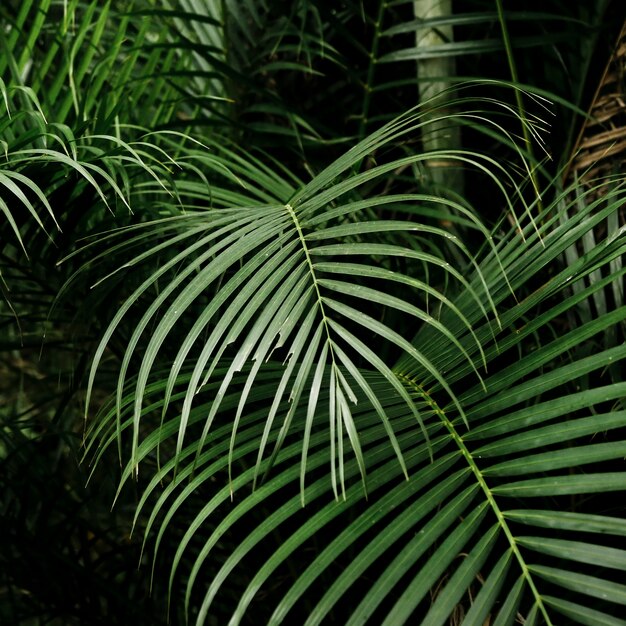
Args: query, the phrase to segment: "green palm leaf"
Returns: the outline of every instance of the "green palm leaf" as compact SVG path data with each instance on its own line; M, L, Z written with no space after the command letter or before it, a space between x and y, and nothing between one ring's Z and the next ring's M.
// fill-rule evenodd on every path
M371 539L350 558L352 564L322 597L307 622L318 623L376 561L395 548L388 541L402 536L398 523L416 533L414 541L405 546L351 614L350 623L362 623L385 605L387 596L419 562L418 574L385 614L390 623L404 622L423 606L419 601L449 567L454 571L432 606L421 615L425 623L444 623L456 602L461 602L478 573L491 562L493 570L467 612L466 623L478 623L491 614L504 621L527 598L532 598L534 609L527 615L558 622L554 609L571 613L569 601L542 591L544 582L597 597L600 585L619 602L622 586L609 574L570 571L560 576L561 569L549 564L551 556L622 569L620 550L604 546L596 540L576 541L538 536L517 536L513 524L520 523L598 532L602 527L622 532L619 519L595 515L569 514L547 508L533 513L508 509L508 502L543 497L623 490L623 472L576 474L575 467L600 464L626 456L620 441L575 445L600 430L624 427L623 411L561 420L577 407L589 407L624 398L622 386L600 387L525 406L529 399L557 390L626 356L623 345L579 358L534 378L528 377L577 344L580 337L597 335L624 315L618 311L571 331L571 337L523 358L516 367L527 379L513 378L506 368L485 379L487 393L470 392L464 396L468 419L473 429L462 435L460 416L448 417L449 408L440 407L432 393L438 394L436 376L425 367L424 376L434 387L428 394L413 382L416 372L400 379L419 400L435 461L430 467L427 454L402 453L412 478L397 490L379 492L379 481L403 475L389 446L381 446L378 458L363 430L363 461L378 470L367 479L371 504L311 562L276 609L270 623L280 623L306 591L309 598L319 578L336 558L337 550L344 551L362 535ZM235 624L275 569L331 521L360 501L358 485L351 482L361 473L359 458L344 461L345 505L330 504L317 514L308 519L259 571L233 615ZM243 499L235 517L227 516L216 531L219 538L241 517L250 514L270 493L300 479L298 441L278 453L266 485ZM213 582L197 618L202 623L223 583L257 548L269 531L298 513L300 497L295 497L241 544ZM530 267L541 258L554 258L556 250L570 243L570 229L557 229L537 247L530 234L523 260L510 248L511 265L501 248L500 255L509 276L516 277L516 263ZM375 393L388 417L397 428L400 449L415 446L415 430L405 420L411 415L388 381L386 394L380 389ZM501 349L515 349L525 334L505 335L529 304L523 301L501 315L506 325ZM596 250L576 272L585 274L602 258L605 266L615 250L623 251L623 241L609 237L604 249ZM415 516L404 511L391 526L385 501L396 503L404 498L415 499ZM369 422L377 437L385 436L375 407L358 409L359 423ZM498 610L503 572L517 579L521 568L522 577ZM490 528L455 568L452 562L485 523ZM326 478L304 489L309 504L331 487ZM568 285L558 272L542 289L543 299ZM327 447L308 455L309 469L329 460ZM198 585L200 569L215 542L213 538L195 566L190 585ZM206 521L208 511L194 523L178 555ZM450 482L427 482L436 467L450 475ZM237 490L254 480L253 470L233 480ZM307 422L304 409L295 411L293 427L300 430ZM452 361L466 377L471 369L464 358ZM548 323L554 313L549 309L537 319L537 326ZM590 608L580 615L607 616L612 613ZM439 320L454 319L463 328L452 307ZM451 505L428 521L435 505ZM553 308L576 305L578 294ZM526 478L511 483L492 481L513 476ZM424 333L437 333L436 325L424 325ZM489 349L484 351L488 362L499 354ZM459 449L452 457L443 454L450 447ZM466 349L477 352L476 342L469 342ZM402 362L421 366L407 355ZM437 550L430 560L425 557L428 549ZM446 541L436 540L447 527ZM585 228L592 228L595 218L585 221ZM551 451L531 452L551 445ZM505 298L508 292L500 290L498 298ZM532 307L542 300L530 298ZM467 521L458 522L462 510ZM622 200L614 199L611 210ZM223 500L233 489L224 490ZM563 476L563 468L574 472ZM193 485L202 484L199 475ZM188 497L196 486L185 491ZM386 457L387 465L377 465Z
M501 1L488 10L415 20L410 3L290 3L287 16L276 3L243 1L36 2L29 0L0 7L1 291L8 302L12 279L27 285L17 300L37 322L79 327L80 363L53 418L41 411L41 422L55 424L84 379L85 457L93 463L93 481L116 447L122 470L115 500L127 512L126 485L136 480L140 490L132 527L150 557L156 596L165 562L171 607L181 606L189 623L496 624L619 624L626 598L626 527L619 503L626 484L624 341L624 184L619 176L564 185L532 152L531 140L544 149L545 122L523 104L548 112L543 89L521 90L512 46L545 53L546 66L570 58L566 45L582 46L585 8L503 12ZM416 101L414 71L424 60L454 58L467 65L507 52L511 83L437 76L455 89L397 116ZM471 172L472 197L489 200L493 228L455 185L427 174L451 166ZM423 29L452 33L457 37L426 47L412 42ZM443 131L454 138L447 149L428 150L429 139ZM460 129L468 139L487 149L464 149L457 140ZM582 92L578 74L559 92ZM49 288L43 274L62 258ZM29 279L41 285L32 302Z
M133 454L125 474L128 478L153 450L172 451L141 503L144 508L161 480L171 481L153 512L145 537L164 510L157 546L187 501L223 467L230 478L189 525L176 554L170 582L172 586L194 539L215 516L214 530L196 557L187 586L187 611L217 544L245 519L252 519L268 500L295 484L301 488L254 529L215 572L195 619L202 624L227 581L261 550L267 539L301 514L302 501L316 509L304 517L253 576L231 619L236 624L276 571L323 531L327 547L312 559L276 606L270 623L281 623L303 598L320 598L310 611L307 623L319 623L332 611L347 611L346 601L356 584L364 596L349 610L349 624L373 619L402 624L418 615L424 623L445 623L456 603L463 603L482 570L492 571L467 609L466 622L479 623L489 616L504 624L524 605L530 618L555 623L554 611L568 611L568 599L556 600L554 585L565 590L605 583L619 601L621 586L609 573L576 571L563 581L542 563L543 555L620 568L620 551L593 540L586 544L540 536L516 536L519 523L584 530L592 535L602 528L621 528L618 518L581 513L569 523L558 508L519 511L520 501L550 503L549 499L623 489L626 472L602 469L626 456L621 440L588 442L590 436L624 427L624 411L597 411L593 408L623 399L623 385L594 385L578 391L571 387L626 356L623 345L577 356L574 348L624 319L621 308L572 329L567 333L475 383L478 364L500 361L556 318L622 274L621 269L559 301L571 282L608 267L625 249L623 237L610 235L576 265L558 271L554 264L561 252L621 205L619 187L564 226L558 226L558 198L538 226L527 219L521 236L514 232L497 242L471 273L455 274L456 286L445 293L431 294L443 305L436 318L404 297L354 282L354 276L381 277L422 292L425 282L386 267L340 261L366 251L378 257L420 259L444 272L456 272L447 262L413 248L364 241L374 234L417 228L413 222L345 221L356 213L326 205L360 187L352 182L340 183L324 172L309 192L296 192L292 205L248 209L248 223L258 245L247 248L245 231L232 244L222 238L224 252L211 248L190 266L198 275L186 287L184 271L153 301L151 317L162 304L168 307L148 342L147 355L160 351L175 313L190 305L236 260L242 269L230 272L174 359L165 396L159 402L162 426L142 442L139 438L142 423L155 409L146 410L142 401L153 374L145 355L133 387L120 380L117 407L103 423L117 416L119 433L133 427ZM411 343L369 313L373 305L401 310L424 323ZM405 353L392 369L346 325L352 322L387 339ZM511 294L552 264L555 268L541 287L518 303L504 305ZM350 553L350 566L321 594L321 582L342 553ZM285 369L265 362L278 346L291 357ZM207 334L198 361L183 365L204 328ZM500 330L480 302L487 292L499 313ZM447 574L449 579L429 607L426 594ZM370 581L372 569L381 558L389 563L381 575ZM274 378L276 391L258 384L264 374ZM352 521L330 539L338 518ZM540 307L542 312L520 329L515 326ZM182 411L170 416L175 398L183 398ZM226 315L206 326L224 302ZM234 510L220 515L230 498L238 499ZM409 531L415 538L401 547L398 540ZM338 165L336 177L351 165L343 158ZM611 609L589 609L591 615L610 615ZM130 364L137 342L132 341L125 361ZM363 177L366 185L378 175L376 170ZM599 466L600 470L582 474L577 469ZM557 398L542 398L556 389L563 391ZM315 257L332 255L331 262L316 262ZM166 303L180 284L180 295ZM504 574L517 585L503 585ZM208 404L199 400L212 389ZM276 262L265 266L265 253ZM367 312L354 307L367 301ZM249 496L242 489L257 484ZM202 212L191 220L207 221ZM361 483L367 478L367 501ZM271 399L269 412L260 406Z

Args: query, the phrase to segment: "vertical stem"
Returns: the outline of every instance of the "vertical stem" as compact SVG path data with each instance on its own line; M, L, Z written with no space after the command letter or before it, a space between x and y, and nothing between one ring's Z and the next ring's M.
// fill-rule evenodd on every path
M419 98L420 104L430 100L436 111L426 114L425 119L429 121L422 135L422 143L425 151L449 150L459 150L461 143L460 128L446 119L444 106L453 98L453 94L449 89L453 78L456 74L456 65L454 56L437 56L417 60L417 71ZM462 196L464 183L462 171L457 163L442 162L429 164L431 176L436 188L445 188ZM426 49L433 46L441 46L454 40L452 25L441 25L436 28L432 27L417 27L415 33L415 44L417 49ZM416 19L421 20L448 16L452 15L452 0L413 0L413 12Z
M367 125L372 95L372 87L374 79L378 53L381 30L385 10L387 6L386 0L380 0L374 26L374 31L367 75L364 87L364 94L362 110L359 127L358 138L360 142L366 136Z
M419 98L422 102L443 92L450 86L449 77L456 75L456 65L454 56L438 56L417 60ZM415 38L416 49L424 49L432 46L443 45L454 40L452 25L440 25L436 27L416 27ZM450 16L452 12L452 0L413 0L413 14L416 19L423 20Z
M539 212L543 209L536 173L534 167L533 149L529 131L527 125L527 119L523 102L522 95L519 89L514 88L517 107L522 126L522 131L525 144L532 161L530 165L529 177L537 196ZM502 0L496 0L497 11L500 24L511 77L513 83L519 83L518 75L513 55L512 47L504 14Z

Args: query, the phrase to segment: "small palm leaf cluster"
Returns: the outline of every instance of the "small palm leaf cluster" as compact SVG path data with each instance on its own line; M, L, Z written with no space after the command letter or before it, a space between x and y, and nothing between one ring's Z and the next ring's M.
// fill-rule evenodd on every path
M95 485L121 466L115 500L141 547L140 561L152 562L152 594L166 600L171 622L203 624L626 624L626 386L621 361L624 359L624 184L618 174L563 185L563 171L538 158L551 108L541 89L522 89L511 51L518 45L541 46L543 39L530 34L518 40L509 36L508 25L542 17L558 22L571 39L580 21L545 12L507 14L497 0L491 12L428 17L395 3L337 8L294 0L286 11L274 2L12 2L0 11L2 303L11 314L3 328L16 337L20 323L41 322L77 358L61 407ZM506 50L513 81L448 79L456 86L416 106L404 106L415 76L382 77L381 62L396 68L426 59ZM470 28L463 39L429 46L414 35L439 27ZM36 300L20 294L26 278L49 268L51 289ZM327 100L334 84L347 124L338 132ZM502 40L474 38L476 25L497 24ZM366 98L349 99L349 84L365 84ZM371 40L366 49L352 34L358 22ZM149 579L150 564L133 576ZM312 101L295 98L306 87Z

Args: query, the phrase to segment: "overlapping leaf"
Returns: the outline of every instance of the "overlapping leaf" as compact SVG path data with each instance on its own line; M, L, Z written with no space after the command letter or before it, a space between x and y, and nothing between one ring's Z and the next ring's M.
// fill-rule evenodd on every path
M272 625L295 619L307 602L306 624L318 624L333 613L347 623L445 623L456 604L465 608L464 624L507 623L519 612L544 623L560 623L560 613L588 623L617 623L623 590L614 569L623 570L622 553L606 537L626 535L621 518L592 509L566 513L561 498L624 490L626 449L618 434L626 423L624 384L604 383L603 369L626 358L624 345L578 355L576 348L624 320L621 308L568 331L505 366L497 366L484 381L487 392L475 380L471 361L448 340L446 351L430 345L444 336L437 324L425 324L413 341L451 381L451 389L467 388L460 396L470 431L438 377L408 351L390 373L359 363L357 376L345 363L340 375L363 384L353 386L358 402L350 412L359 428L360 454L368 469L367 502L359 478L363 471L358 454L344 458L340 446L351 446L350 432L342 432L331 412L341 401L336 387L324 387L323 361L315 360L304 374L318 398L295 408L272 390L286 378L280 365L271 363L249 393L252 404L248 411L238 410L239 430L233 447L232 414L241 403L241 392L226 393L219 409L213 399L228 371L242 390L257 364L231 366L198 390L198 405L190 409L189 424L202 426L208 413L220 414L219 426L192 441L161 466L144 495L137 518L150 501L156 502L144 536L158 526L158 546L191 495L226 473L229 463L240 467L191 521L175 557L172 582L195 538L208 526L212 529L194 561L186 601L197 623L204 623L225 583L262 558L233 612L231 623L239 623L255 598L295 555L304 565L267 619ZM485 322L461 282L438 321L453 330L469 355L479 356L481 347L489 365L523 348L534 334L544 332L552 320L624 273L611 271L612 261L626 250L622 235L610 235L578 265L558 270L555 261L563 250L622 204L619 189L580 216L579 225L556 226L558 211L548 213L538 234L529 223L525 241L515 232L498 243L498 263L494 252L480 264L483 278L471 278L477 290L484 279L500 312L501 332L493 319ZM282 501L216 569L209 565L218 545L240 521L256 519L268 501L282 493ZM176 437L181 418L177 413L137 447L137 461ZM503 306L510 293L499 268L501 263L515 291L541 272L545 281L523 301ZM259 442L276 445L282 439L267 480L253 492L246 491L269 465L258 453ZM265 405L272 397L276 414L289 414L291 434L267 426ZM600 269L605 278L582 291L568 291L570 283ZM390 422L410 479L406 482L381 417ZM425 424L425 432L417 428L411 411L396 388L399 383L411 397ZM121 403L122 431L131 427L134 389ZM346 495L337 503L327 472L335 466ZM310 448L305 462L314 479L302 483L302 440ZM171 384L184 400L192 367L189 374ZM306 547L323 536L323 547L309 554ZM571 589L586 596L578 605L569 599ZM303 485L306 507L303 514L296 486ZM322 331L307 345L316 351ZM160 480L168 485L161 495L155 494ZM144 413L162 410L163 399ZM334 453L327 444L329 435L337 441ZM437 585L441 589L434 600L427 595ZM315 408L326 423L314 422ZM207 568L214 573L206 580L201 573ZM111 425L114 411L101 423ZM465 321L471 320L477 343ZM345 570L330 574L339 562ZM367 403L369 389L377 401ZM498 344L492 343L492 332L498 333ZM277 533L282 541L270 548ZM193 610L199 592L199 613Z

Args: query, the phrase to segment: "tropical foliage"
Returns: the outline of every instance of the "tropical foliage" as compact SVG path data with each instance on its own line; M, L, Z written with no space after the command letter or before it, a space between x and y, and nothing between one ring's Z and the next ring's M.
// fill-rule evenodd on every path
M593 145L593 94L607 61L619 94L622 57L609 55L626 16L616 2L523 2L514 9L497 1L340 3L200 2L10 0L0 7L0 142L1 428L2 620L17 624L147 623L247 624L620 624L626 602L625 425L624 184L618 123L601 164L578 160L578 131L586 118L586 145Z

